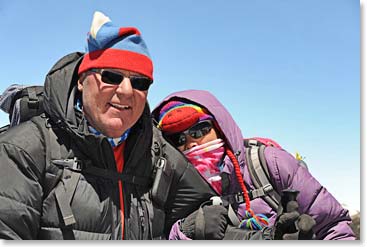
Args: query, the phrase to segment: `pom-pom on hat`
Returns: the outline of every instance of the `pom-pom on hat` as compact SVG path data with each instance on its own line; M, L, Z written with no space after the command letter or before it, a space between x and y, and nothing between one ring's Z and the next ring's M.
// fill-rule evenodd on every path
M113 24L109 17L105 16L102 12L95 11L90 31L87 36L87 42L86 53L79 67L78 74L80 74L92 68L110 68L121 69L136 72L148 77L153 80L153 65L146 45L140 34L139 30L133 27L118 27Z
M183 131L189 128L198 122L208 119L213 119L213 117L203 108L199 106L194 104L177 101L170 101L160 109L159 120L158 126L164 133L171 134Z

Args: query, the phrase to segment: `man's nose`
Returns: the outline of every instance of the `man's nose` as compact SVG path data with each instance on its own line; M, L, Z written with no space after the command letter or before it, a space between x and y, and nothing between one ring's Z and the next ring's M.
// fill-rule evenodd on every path
M130 79L131 78L125 77L121 83L119 85L116 91L116 93L121 94L119 95L131 96L133 94L133 90Z

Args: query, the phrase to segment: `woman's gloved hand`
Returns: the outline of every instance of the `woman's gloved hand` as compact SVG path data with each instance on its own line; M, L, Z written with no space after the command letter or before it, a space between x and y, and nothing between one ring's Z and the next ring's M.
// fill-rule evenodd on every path
M181 220L180 229L186 236L192 239L220 240L223 239L228 223L228 215L227 210L224 206L220 205L211 205L207 206L201 207L189 215L185 219Z
M274 235L274 240L311 240L315 238L312 228L316 225L316 221L310 216L306 214L300 215L298 211L298 203L295 201L290 201L287 205L287 212L282 213L278 216L275 224Z

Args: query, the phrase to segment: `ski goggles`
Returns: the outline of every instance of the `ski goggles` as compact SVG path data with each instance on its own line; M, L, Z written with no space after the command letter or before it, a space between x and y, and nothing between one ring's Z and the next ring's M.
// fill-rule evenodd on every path
M189 136L194 139L198 139L206 135L210 132L213 127L212 121L208 120L204 120L204 121L199 122L190 128L185 131L172 134L164 136L176 147L179 147L187 143L187 136Z
M137 90L142 91L148 90L150 86L153 82L152 80L146 77L138 76L127 76L121 73L115 71L104 69L90 69L89 71L97 73L101 75L101 79L104 83L112 85L119 85L124 79L125 78L129 78L131 83L132 88Z

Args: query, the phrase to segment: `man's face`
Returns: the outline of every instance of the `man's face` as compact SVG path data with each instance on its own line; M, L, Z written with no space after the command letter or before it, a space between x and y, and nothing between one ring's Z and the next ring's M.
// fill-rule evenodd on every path
M124 77L120 84L116 85L110 84L103 82L101 73L89 71L82 74L78 82L78 90L82 92L83 102L83 111L89 123L96 129L108 137L116 138L121 136L126 130L134 125L140 117L144 109L148 92L147 90L143 91L135 89L132 87L130 79L127 77L134 76L144 77L136 73L117 69L106 69L107 71L114 72L124 75Z

